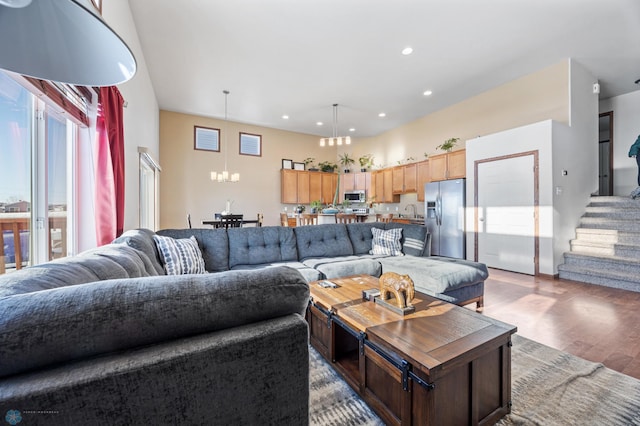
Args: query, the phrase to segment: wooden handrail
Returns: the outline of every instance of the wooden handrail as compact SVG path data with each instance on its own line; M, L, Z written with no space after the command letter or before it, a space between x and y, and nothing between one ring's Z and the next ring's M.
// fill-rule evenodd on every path
M5 255L4 248L4 231L12 231L13 237L15 260L15 269L22 269L22 251L20 235L20 231L30 231L30 223L31 213L0 213L0 274L6 273ZM62 257L66 256L67 248L66 240L67 224L66 212L51 212L53 213L49 218L49 229L61 229L61 256L57 257ZM55 256L52 250L52 239L51 232L49 232L49 243L50 259Z

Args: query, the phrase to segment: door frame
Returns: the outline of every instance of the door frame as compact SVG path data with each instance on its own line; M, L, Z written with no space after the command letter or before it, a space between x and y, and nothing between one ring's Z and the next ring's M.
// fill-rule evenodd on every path
M607 111L609 112L600 113L599 118L609 116L609 187L608 189L609 195L613 195L614 183L614 172L613 158L614 153L613 149L614 139L614 111ZM598 128L598 145L600 142L600 133Z
M533 156L534 170L533 169L534 177L534 243L534 276L539 276L539 150L534 150L524 152L495 157L482 159L474 161L474 252L474 261L478 262L479 255L478 251L479 223L478 186L479 188L478 171L478 166L483 163L493 162L505 160L513 158L528 156Z

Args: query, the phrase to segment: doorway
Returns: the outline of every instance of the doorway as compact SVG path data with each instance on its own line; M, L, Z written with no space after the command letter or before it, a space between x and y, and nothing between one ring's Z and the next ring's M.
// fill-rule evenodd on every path
M599 169L598 173L599 179L599 186L598 195L603 196L609 196L613 195L613 135L613 111L602 113L599 114L599 137L598 141L599 149Z
M475 161L475 260L491 267L537 276L539 267L538 212L538 151L532 151Z

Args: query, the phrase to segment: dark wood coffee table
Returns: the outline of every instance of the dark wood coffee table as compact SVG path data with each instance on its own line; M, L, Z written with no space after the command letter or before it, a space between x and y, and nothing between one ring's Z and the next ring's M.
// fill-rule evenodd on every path
M339 288L322 288L318 282L311 282L311 302L307 312L311 344L326 358L351 386L377 413L387 424L404 425L449 425L492 424L511 411L511 335L517 331L515 327L417 292L412 302L416 309L414 313L402 316L380 305L362 298L362 290L378 288L378 278L360 275L332 280Z

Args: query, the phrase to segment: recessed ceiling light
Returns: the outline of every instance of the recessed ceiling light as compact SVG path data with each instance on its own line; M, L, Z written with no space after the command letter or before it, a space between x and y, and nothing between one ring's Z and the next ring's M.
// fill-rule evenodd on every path
M282 115L282 119L288 120L289 118L289 116L287 115Z
M351 128L350 127L349 132L355 132L356 129L355 128Z
M385 117L386 117L386 113L382 112L377 115L382 118Z
M409 47L405 47L402 51L402 54L406 56L406 55L410 55L413 51L413 48Z
M322 126L323 124L323 122L320 122L320 121L315 124L318 126Z
M431 90L427 90L423 92L424 97L425 96L429 96L432 95L433 92Z

